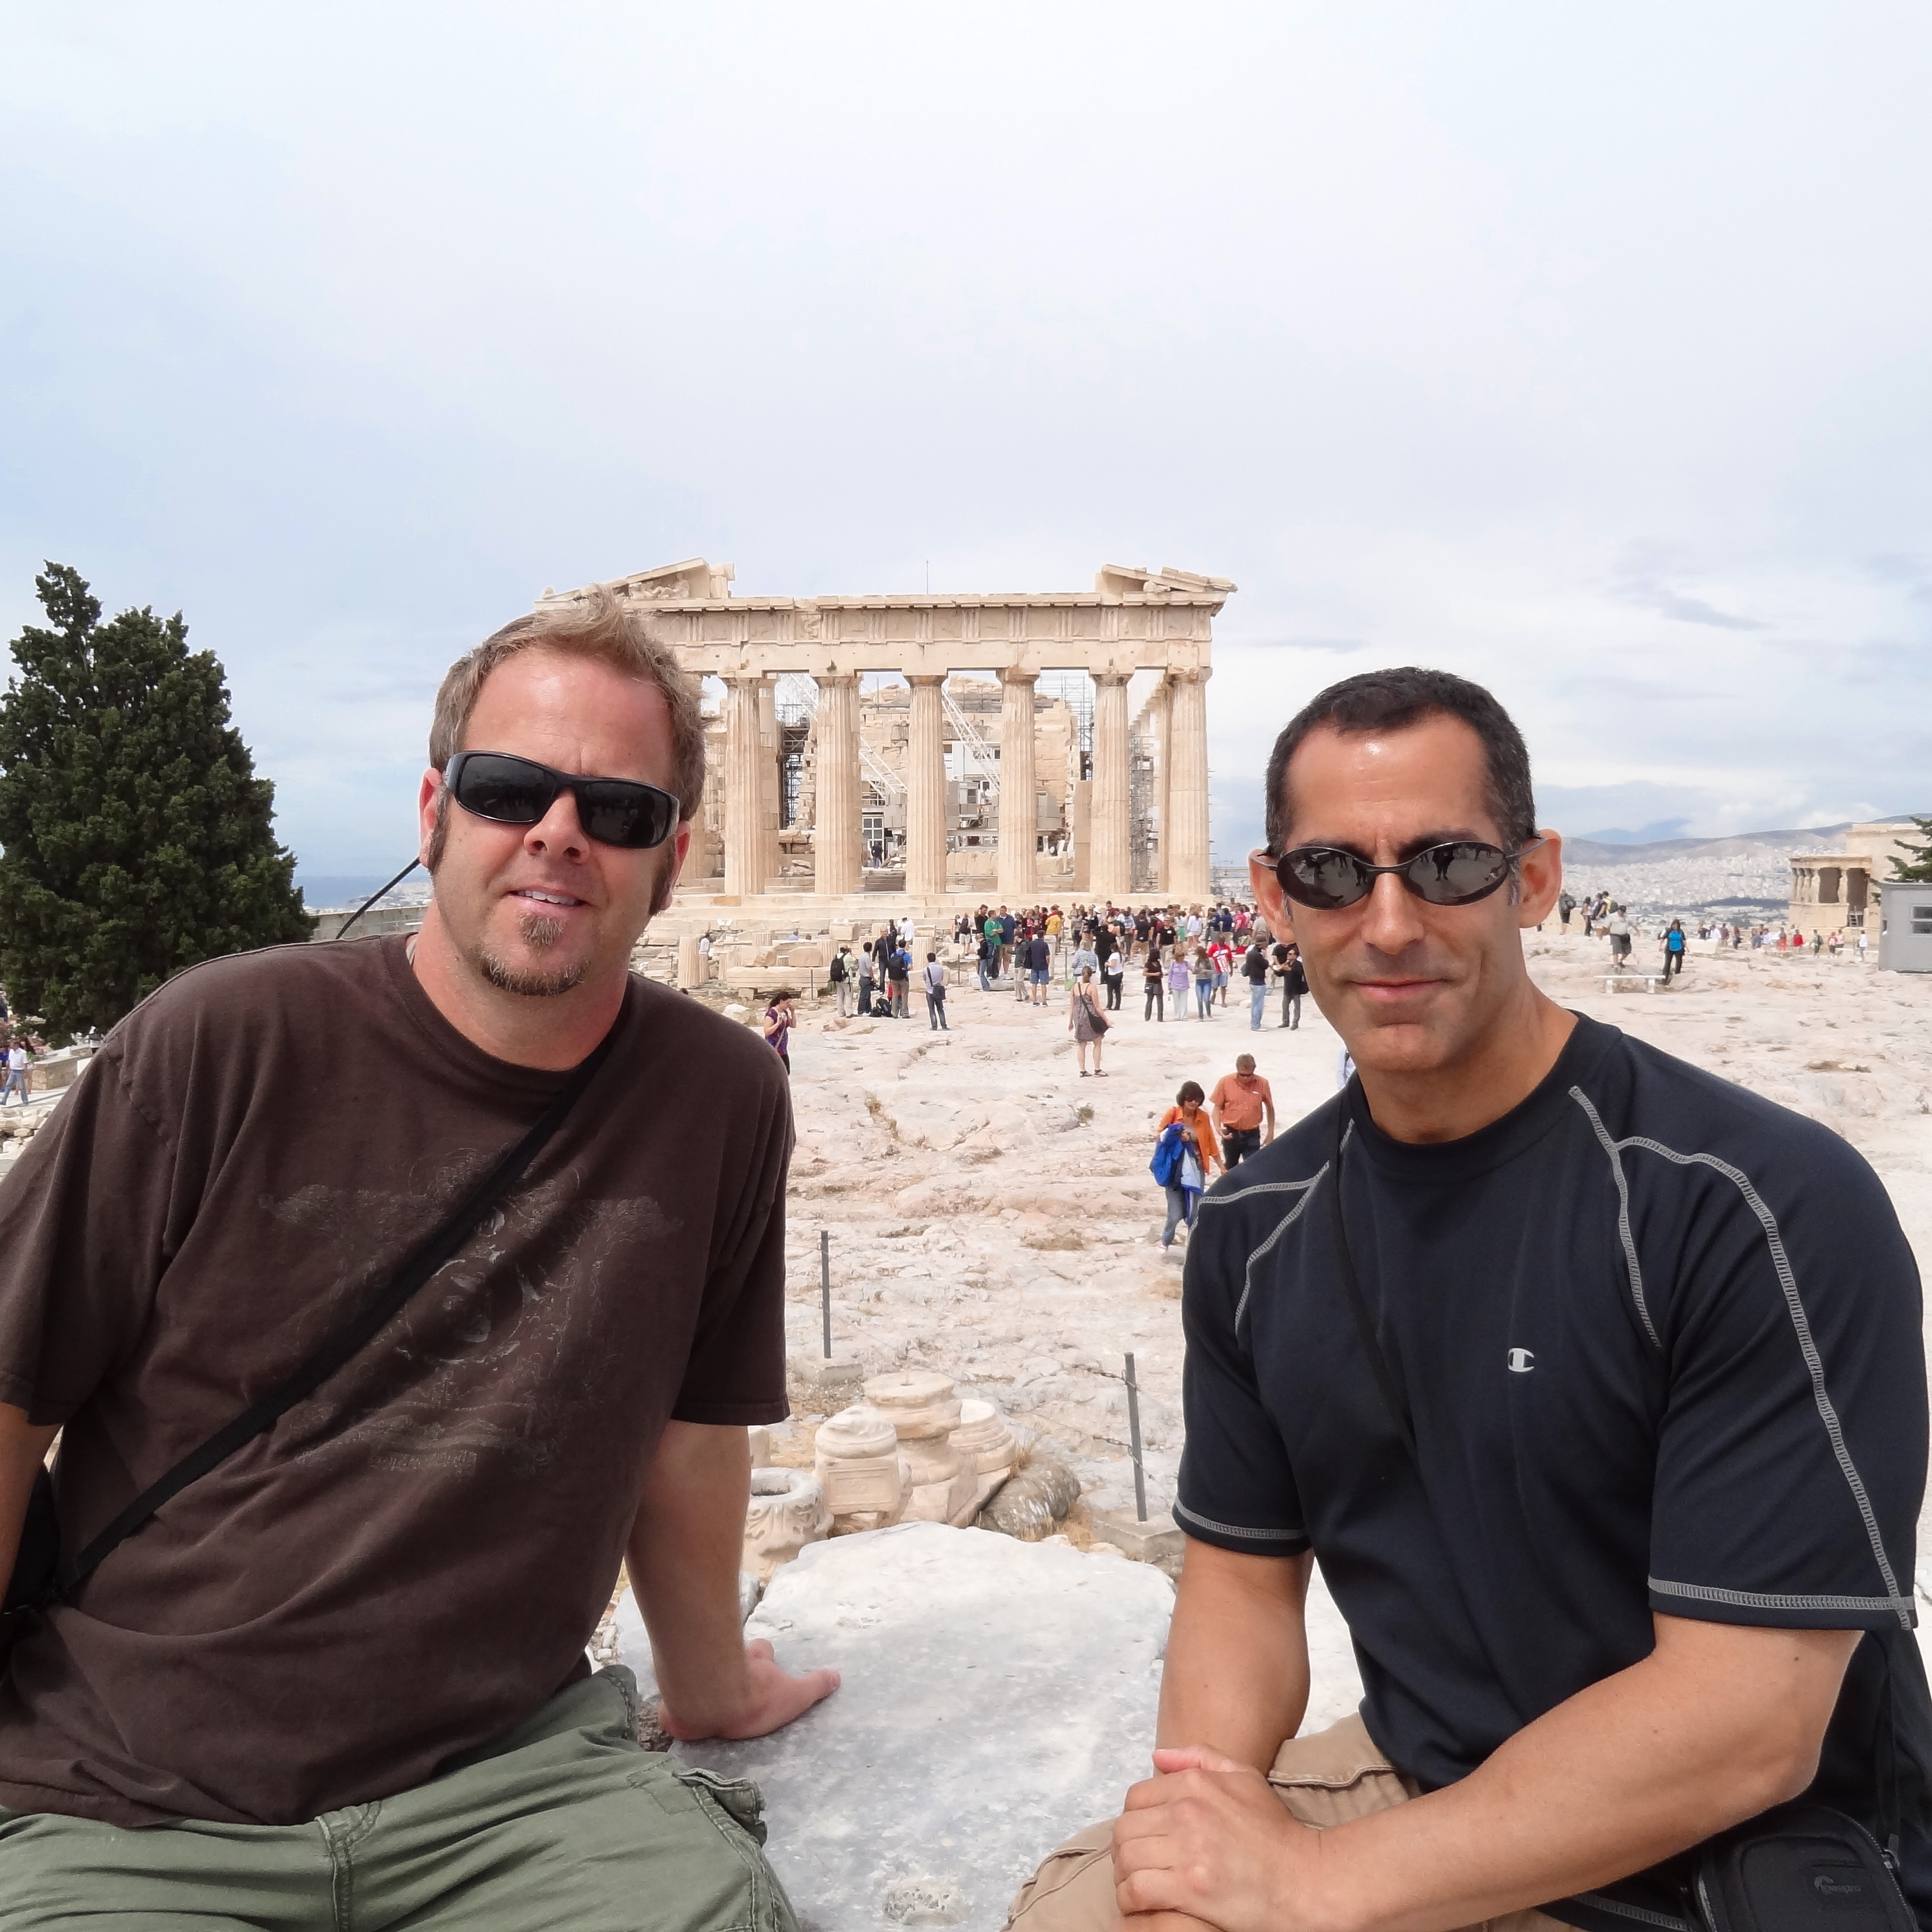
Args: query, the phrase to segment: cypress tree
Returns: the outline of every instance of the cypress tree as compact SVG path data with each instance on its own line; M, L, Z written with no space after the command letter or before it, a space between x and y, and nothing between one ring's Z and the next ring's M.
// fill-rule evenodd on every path
M1902 841L1910 861L1894 854L1892 859L1894 879L1909 882L1932 883L1932 817L1912 814L1912 823L1920 836L1920 842L1915 845L1908 841Z
M47 625L25 627L10 646L19 670L0 701L0 972L14 1011L43 1016L50 1037L108 1028L170 976L212 956L308 938L308 923L292 879L294 858L273 836L273 784L254 777L250 752L232 724L224 670L212 652L189 652L182 615L163 621L146 607L101 623L101 607L76 571L50 562L35 584Z

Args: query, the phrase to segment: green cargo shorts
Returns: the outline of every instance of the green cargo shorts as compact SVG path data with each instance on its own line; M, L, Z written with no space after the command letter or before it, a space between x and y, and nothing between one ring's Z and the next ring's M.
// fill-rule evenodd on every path
M14 1932L797 1932L793 1910L764 1856L758 1791L640 1750L636 1742L637 1687L629 1671L615 1666L568 1688L511 1734L424 1786L286 1827L248 1826L186 1820L134 1831L58 1814L0 1811L0 1927Z

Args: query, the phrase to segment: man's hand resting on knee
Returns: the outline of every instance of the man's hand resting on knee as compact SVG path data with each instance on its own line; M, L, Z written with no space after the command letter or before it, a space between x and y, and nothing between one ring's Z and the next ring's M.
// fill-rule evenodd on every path
M1113 1847L1117 1901L1130 1932L1195 1932L1205 1923L1227 1932L1274 1932L1297 1921L1292 1906L1312 1876L1321 1838L1288 1814L1262 1774L1251 1766L1204 1747L1157 1750L1153 1756L1160 1776L1132 1787L1114 1828ZM1206 1919L1190 1915L1190 1906L1212 1914Z
M750 1484L749 1443L744 1428L670 1422L648 1472L627 1547L628 1570L650 1637L660 1685L662 1722L680 1740L764 1736L787 1724L838 1687L838 1672L822 1667L792 1676L779 1666L769 1642L743 1642L738 1610L738 1577Z

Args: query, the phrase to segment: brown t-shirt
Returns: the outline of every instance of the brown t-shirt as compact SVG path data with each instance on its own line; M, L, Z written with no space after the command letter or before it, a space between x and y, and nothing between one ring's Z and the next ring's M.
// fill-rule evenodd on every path
M374 1342L306 1402L164 1508L17 1649L0 1691L0 1805L141 1825L176 1816L280 1826L416 1786L520 1722L574 1676L613 1583L647 1466L667 1419L738 1425L783 1418L784 1186L792 1133L784 1070L758 1037L676 993L633 979L610 1058L507 1202ZM58 1472L63 1547L77 1550L143 1486L288 1373L327 1334L380 1292L406 1258L536 1118L567 1077L499 1062L462 1038L421 992L400 938L277 950L210 962L172 980L118 1028L0 1189L0 1397L64 1428Z

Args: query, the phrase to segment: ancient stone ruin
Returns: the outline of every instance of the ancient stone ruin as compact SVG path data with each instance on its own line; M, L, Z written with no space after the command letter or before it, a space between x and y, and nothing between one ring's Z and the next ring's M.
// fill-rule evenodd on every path
M697 560L639 572L607 586L645 614L647 629L720 693L704 800L678 896L682 908L729 908L791 892L829 901L885 890L929 901L963 894L1030 904L1043 891L1123 901L1136 892L1194 902L1210 893L1206 686L1211 673L1211 622L1235 587L1228 579L1106 565L1088 592L735 597L732 568ZM1038 687L1075 673L1078 701ZM583 593L546 590L537 608L553 608ZM904 682L866 691L862 681L883 674ZM1145 700L1130 712L1130 686L1138 678Z

